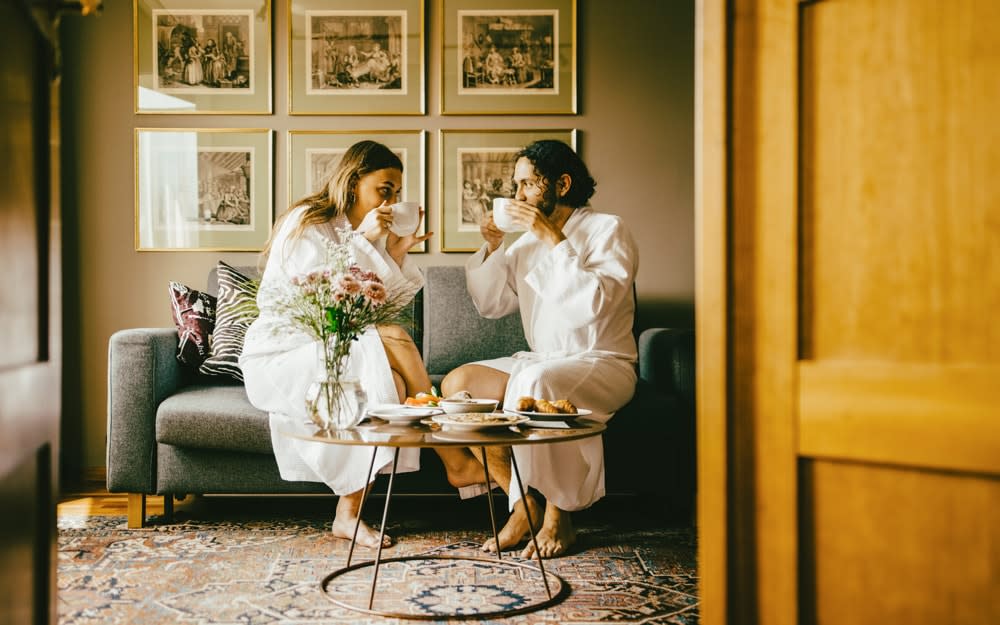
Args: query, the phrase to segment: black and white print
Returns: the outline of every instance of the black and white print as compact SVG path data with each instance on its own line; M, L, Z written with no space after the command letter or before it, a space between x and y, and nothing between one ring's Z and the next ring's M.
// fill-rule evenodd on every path
M559 94L559 61L556 52L559 48L558 10L532 10L526 11L459 11L458 16L458 64L461 74L459 93L520 94L532 93Z
M253 11L220 11L198 10L178 11L152 10L153 28L154 88L165 93L203 94L224 92L230 94L254 94L254 70Z
M306 61L310 68L306 75L306 93L312 95L326 95L375 93L401 95L406 93L406 44L407 20L406 11L306 11Z

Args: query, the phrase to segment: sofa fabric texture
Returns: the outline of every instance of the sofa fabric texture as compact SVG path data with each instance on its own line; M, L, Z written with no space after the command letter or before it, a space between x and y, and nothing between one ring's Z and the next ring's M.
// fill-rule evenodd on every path
M271 448L267 414L250 405L243 385L229 378L202 376L177 360L178 334L177 328L135 328L118 331L110 338L107 438L107 485L109 492L173 495L223 493L293 494L330 492L324 484L285 481L280 478ZM694 346L692 330L658 328L645 330L639 338L639 380L634 399L614 416L604 437L608 494L649 494L665 498L671 514L690 517L694 495ZM527 349L518 313L498 320L481 319L466 290L462 266L438 266L425 268L426 285L415 299L406 324L418 345L435 385L453 368L470 361L499 357ZM398 476L401 493L454 494L432 450L422 450L420 472ZM217 268L210 273L206 293L217 294ZM255 267L236 267L244 275L257 276Z

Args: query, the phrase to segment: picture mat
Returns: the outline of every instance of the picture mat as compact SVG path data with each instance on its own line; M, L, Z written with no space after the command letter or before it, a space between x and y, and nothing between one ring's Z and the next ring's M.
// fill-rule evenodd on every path
M134 79L134 105L136 113L203 114L268 114L272 112L271 71L271 0L134 0L134 40L133 45ZM189 88L177 87L164 89L158 85L159 64L156 57L157 43L155 18L172 13L182 16L229 15L247 15L251 22L244 53L253 72L248 77L253 90L210 87ZM227 28L219 26L218 31L223 32Z
M232 131L177 129L139 129L135 133L136 173L136 249L142 251L162 250L185 251L260 251L268 239L272 223L272 131L255 129Z
M311 172L312 165L325 154L335 159L337 152L341 155L353 144L362 140L372 140L383 144L402 157L404 168L401 201L418 201L426 212L418 230L419 235L427 232L427 208L425 186L425 172L426 132L421 130L378 131L290 131L288 141L289 148L288 165L289 178L288 203L279 214L315 190L308 187L312 178L315 186L322 183L322 179L314 180L318 175ZM427 241L411 248L410 253L427 252Z
M443 40L440 112L445 115L498 114L573 114L577 113L576 38L576 0L511 0L500 4L486 0L443 0L442 23ZM512 90L508 92L478 94L473 90L462 88L463 73L462 69L463 45L459 15L488 14L533 15L541 12L556 11L558 16L554 28L559 38L555 43L556 55L553 60L558 67L558 73L552 81L559 86L558 93L531 93L530 89Z
M290 115L421 115L425 113L424 76L424 4L419 0L367 0L361 5L355 0L289 0L289 71L288 107ZM406 79L400 90L376 91L377 97L371 97L371 92L359 91L331 97L328 93L310 94L307 89L306 38L306 12L330 12L364 14L405 13L406 35L404 44L406 64L401 73Z
M493 155L510 154L510 171L513 172L515 162L513 156L524 147L537 140L548 139L561 140L576 149L577 130L573 129L539 129L535 130L473 130L441 130L439 139L441 180L440 251L445 252L476 252L485 242L478 228L461 227L462 217L464 180L462 170L462 162L468 163L478 155ZM522 233L508 233L505 238L508 245L517 239Z

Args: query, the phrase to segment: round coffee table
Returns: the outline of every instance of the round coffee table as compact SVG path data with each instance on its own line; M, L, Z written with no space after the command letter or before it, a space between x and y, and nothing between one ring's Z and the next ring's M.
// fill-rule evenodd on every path
M342 607L363 613L403 619L427 620L448 619L481 619L516 615L545 608L561 601L568 593L568 585L557 575L545 572L542 556L537 546L533 520L525 505L531 539L534 545L538 569L524 563L503 560L501 551L497 550L496 559L467 556L410 556L382 559L382 545L400 449L406 447L430 448L443 447L479 447L484 465L484 482L489 485L490 480L485 448L566 442L600 435L607 427L601 422L581 418L561 423L545 423L546 427L517 426L474 429L450 429L427 421L403 424L387 422L371 417L356 428L312 435L286 433L296 438L328 444L372 446L372 457L368 472L369 478L362 496L361 509L370 491L377 449L381 447L392 447L394 452L386 494L375 560L351 565L360 520L360 508L345 566L327 575L321 582L322 593L332 602ZM540 574L545 587L547 599L514 608L502 608L481 612L436 612L426 614L373 609L379 570L381 563L416 560L457 560L474 563L487 562L517 572L526 569ZM359 606L338 599L328 591L333 580L349 572L369 566L373 568L367 607ZM487 498L493 538L499 543L491 489L487 488ZM511 453L513 475L521 492L526 493L515 458Z

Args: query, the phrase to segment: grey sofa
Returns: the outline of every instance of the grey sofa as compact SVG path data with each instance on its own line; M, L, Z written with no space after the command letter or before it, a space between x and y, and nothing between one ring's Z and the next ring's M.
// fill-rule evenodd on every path
M176 358L178 339L175 328L140 328L117 331L110 339L106 467L108 492L129 494L128 526L139 527L146 522L145 495L164 495L166 516L171 515L173 498L188 494L275 494L330 493L324 484L282 481L271 448L267 414L249 404L243 385L203 377L180 365ZM652 496L667 514L690 520L694 497L694 352L692 331L658 328L644 331L639 338L639 383L634 399L614 417L605 436L607 492ZM435 385L453 368L465 362L511 354L526 347L518 314L498 320L481 319L468 296L462 267L437 266L425 268L426 285L413 302L411 331ZM454 494L434 453L423 449L421 471L398 476L394 493ZM215 269L209 275L208 293L217 290Z

